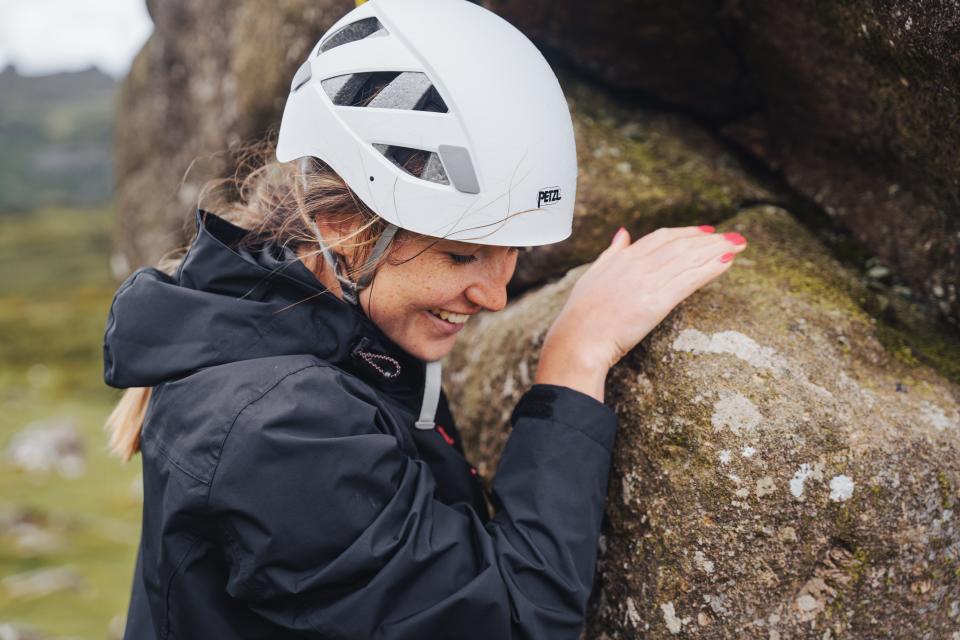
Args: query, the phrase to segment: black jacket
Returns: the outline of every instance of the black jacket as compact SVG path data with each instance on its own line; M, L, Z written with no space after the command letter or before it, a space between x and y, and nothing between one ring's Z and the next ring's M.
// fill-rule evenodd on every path
M108 318L104 342L105 382L112 387L154 387L141 436L144 495L142 530L125 635L130 640L161 638L500 639L578 638L593 577L611 454L617 423L615 412L592 397L564 386L532 385L511 413L512 430L488 497L496 512L491 519L477 471L464 459L460 439L443 395L433 431L413 429L423 392L425 363L402 351L360 311L331 295L292 253L269 243L250 251L235 247L245 231L210 213L197 210L197 236L174 278L150 267L137 270L117 289ZM400 374L389 379L370 363L370 354L387 354L399 362Z

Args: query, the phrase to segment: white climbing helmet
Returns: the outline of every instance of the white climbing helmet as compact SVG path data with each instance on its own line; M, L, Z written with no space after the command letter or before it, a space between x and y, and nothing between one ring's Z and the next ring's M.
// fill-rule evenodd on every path
M472 243L507 246L536 246L565 240L571 233L578 170L574 134L569 109L556 76L536 46L505 19L467 0L369 0L347 13L324 34L294 77L279 131L277 158L282 162L313 156L328 164L373 211L393 226L431 236ZM426 161L421 175L414 175L402 167L416 155Z

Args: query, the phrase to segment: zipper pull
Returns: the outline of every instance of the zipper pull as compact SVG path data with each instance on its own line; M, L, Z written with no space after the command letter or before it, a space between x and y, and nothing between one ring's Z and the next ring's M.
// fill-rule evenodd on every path
M399 361L392 357L387 355L366 350L370 346L371 342L368 337L363 336L358 342L351 352L351 356L357 358L362 359L379 372L384 377L390 379L396 378L401 373L401 367ZM394 371L387 371L379 366L375 361L377 359L391 363L394 367Z

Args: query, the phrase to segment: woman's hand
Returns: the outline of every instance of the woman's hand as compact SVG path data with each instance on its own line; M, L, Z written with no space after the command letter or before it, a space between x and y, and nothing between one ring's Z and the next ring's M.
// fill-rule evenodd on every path
M631 244L628 231L622 228L613 240L575 284L565 304L546 336L535 382L572 386L602 400L604 379L608 370L645 337L685 298L729 269L734 256L745 249L747 240L737 233L714 234L712 227L659 228Z

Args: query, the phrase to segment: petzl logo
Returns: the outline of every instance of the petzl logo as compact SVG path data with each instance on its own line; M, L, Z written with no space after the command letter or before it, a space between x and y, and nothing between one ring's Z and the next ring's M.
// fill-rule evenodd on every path
M543 204L552 204L561 200L560 187L548 187L550 188L541 189L538 193L538 200L537 207L539 207Z

